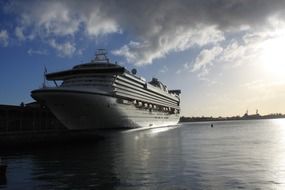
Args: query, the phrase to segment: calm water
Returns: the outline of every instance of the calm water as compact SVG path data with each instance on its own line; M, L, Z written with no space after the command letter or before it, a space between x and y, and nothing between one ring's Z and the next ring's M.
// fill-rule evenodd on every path
M111 138L90 145L67 146L60 146L49 148L12 152L1 150L1 155L8 165L7 178L0 181L0 189L38 189L42 190L59 189L285 189L285 120L277 120L241 121L214 122L214 128L210 128L210 123L187 123L178 127L157 129L114 134Z

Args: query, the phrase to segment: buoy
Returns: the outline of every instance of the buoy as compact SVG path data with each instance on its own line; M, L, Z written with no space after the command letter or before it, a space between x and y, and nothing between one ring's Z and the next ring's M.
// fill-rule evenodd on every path
M213 124L211 124L211 128L213 128Z

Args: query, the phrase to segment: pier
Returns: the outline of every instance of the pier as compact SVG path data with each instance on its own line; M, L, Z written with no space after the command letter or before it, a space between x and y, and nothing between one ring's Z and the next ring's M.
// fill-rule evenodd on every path
M56 118L47 108L36 103L33 103L25 105L23 104L20 106L4 105L0 105L0 134L6 134L18 132L39 131L61 130L66 129L64 125L59 122Z
M28 105L21 104L20 106L6 105L0 105L0 147L33 147L46 145L70 143L90 142L99 139L95 131L77 130L76 131L68 130L49 110L49 109L36 103L26 104Z

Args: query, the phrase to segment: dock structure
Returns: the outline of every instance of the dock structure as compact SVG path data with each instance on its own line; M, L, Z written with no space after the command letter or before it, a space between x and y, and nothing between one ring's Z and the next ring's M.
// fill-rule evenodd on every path
M20 106L6 105L0 105L0 148L18 148L27 147L29 148L55 145L68 144L88 143L95 142L102 139L102 135L98 135L98 131L88 130L69 130L50 112L48 108L35 102L26 105L22 104ZM7 149L1 149L4 150L9 150Z
M32 103L30 104L17 106L9 105L0 105L0 134L15 133L31 131L36 131L36 132L40 131L61 130L65 129L65 126L58 121L56 118L47 108L36 103Z

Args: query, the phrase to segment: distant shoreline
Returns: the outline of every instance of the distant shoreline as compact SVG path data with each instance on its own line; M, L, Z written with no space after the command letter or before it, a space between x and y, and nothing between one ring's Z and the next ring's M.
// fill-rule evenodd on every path
M179 123L180 122L197 122L214 121L224 121L241 120L253 120L270 119L276 119L285 118L285 114L284 114L276 113L278 114L274 114L264 115L262 116L258 114L252 115L245 115L241 117L241 116L223 117L203 117L205 116L199 117L183 117L185 116L180 117Z

